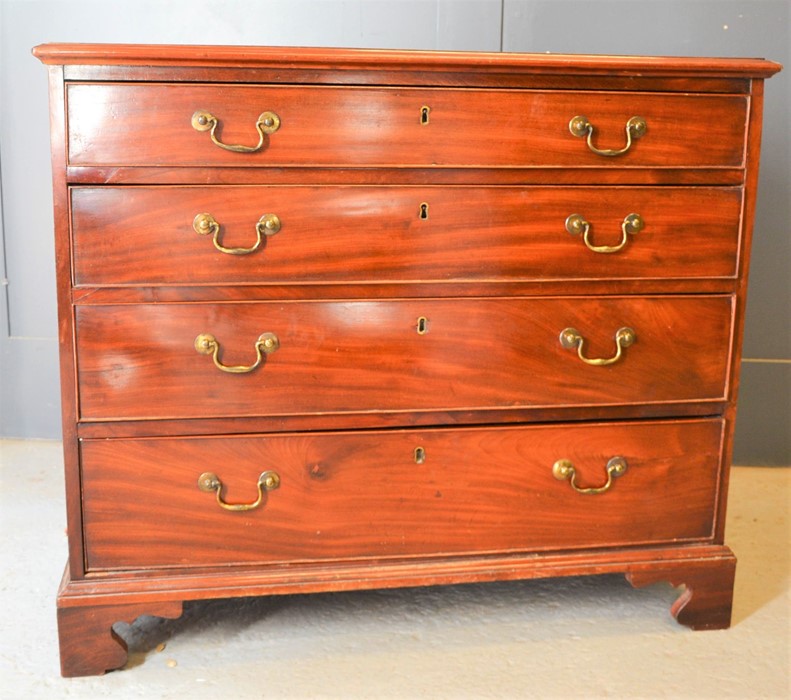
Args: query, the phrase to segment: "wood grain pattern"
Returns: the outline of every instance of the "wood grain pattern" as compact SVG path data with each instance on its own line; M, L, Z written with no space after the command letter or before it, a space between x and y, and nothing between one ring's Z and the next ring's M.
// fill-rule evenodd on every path
M65 80L78 82L101 81L173 82L194 83L218 82L222 83L275 84L297 85L414 86L495 88L552 89L590 90L591 75L571 70L553 75L526 70L521 72L463 72L451 66L432 70L417 66L410 70L382 67L367 69L350 68L345 70L283 68L270 64L249 65L243 68L197 65L186 67L159 65L90 65L68 64L63 67ZM625 73L621 74L596 75L597 89L634 92L657 91L683 93L750 94L750 81L744 74L719 76L713 72L710 77L675 74L646 76ZM771 62L759 60L757 68L772 71L764 65Z
M736 279L716 278L656 279L638 279L588 280L548 279L511 282L486 280L457 282L421 281L326 284L322 283L288 284L232 284L212 285L90 286L71 289L74 306L91 306L164 303L278 301L356 300L425 299L437 298L522 297L531 296L554 297L567 295L571 289L576 294L587 297L640 295L709 294L734 294L739 286Z
M479 408L470 410L410 412L392 411L336 414L314 414L178 419L148 419L80 422L77 429L78 438L122 438L184 436L235 435L305 431L389 429L402 429L408 427L422 427L537 424L547 422L623 420L702 417L721 414L728 404L722 397L718 400L698 401L691 403L631 404L619 406L569 406L534 408Z
M110 626L141 614L179 615L183 600L622 572L637 586L663 579L688 585L671 612L694 629L729 625L735 558L722 542L761 130L762 82L781 67L764 60L299 49L58 44L33 50L49 68L70 566L57 597L63 675L98 674L125 661ZM225 244L247 247L257 218L274 210L284 222L281 231L250 257L228 258L191 230L195 214L208 211L222 223ZM253 123L264 109L277 111L283 123L259 154L229 154L189 125L198 107L216 113L224 142L250 144L257 140ZM253 501L257 476L266 468L276 468L283 482L256 512L228 513L196 485L201 471L219 473L231 502ZM192 347L197 333L216 334L225 364L249 364L262 331L277 332L281 346L252 374L226 375ZM564 230L565 217L578 212L592 223L594 244L614 244L624 216L636 210L647 224L618 255L595 255ZM626 155L602 159L568 131L569 119L582 113L595 125L598 147L620 148L629 117L644 116L649 130ZM614 366L590 367L559 343L560 330L571 325L583 333L587 357L611 357L617 327L634 327L638 340ZM555 459L572 459L584 487L602 485L609 457L625 456L628 470L604 495L582 495L550 474ZM431 106L429 125L419 124L421 106ZM430 204L428 220L416 217L421 201ZM418 317L427 319L426 334L417 334Z
M736 564L736 559L730 551L719 557L692 563L688 562L681 563L677 562L668 563L663 566L645 567L636 567L627 574L627 579L636 587L643 587L659 581L667 581L677 587L683 585L684 589L671 608L671 614L678 622L695 630L708 630L727 629L731 623L732 606Z
M133 622L142 615L153 615L169 618L178 618L182 613L181 601L162 602L144 602L116 605L93 605L58 609L57 613L61 661L61 672L64 677L73 677L89 675L102 675L107 671L117 669L126 663L128 655L127 643L111 627L118 622Z
M459 429L215 438L83 441L82 449L88 570L274 562L302 560L547 550L698 540L711 537L722 427L719 419L687 422L539 426L527 428ZM263 470L275 470L281 477L280 489L268 492L263 506L252 512L228 512L216 505L214 495L197 489L197 476L210 468L227 484L222 496L229 502L254 502L256 480ZM582 486L604 484L606 460L617 455L627 459L628 470L604 495L582 495L552 476L552 464L561 457L574 461ZM424 448L424 463L415 464L415 447Z
M495 74L503 81L510 75L525 73L557 78L572 75L597 76L605 80L613 76L650 77L655 80L665 77L693 78L696 82L710 78L768 78L782 68L779 64L764 59L708 57L663 57L549 54L361 49L271 47L261 46L215 46L57 43L39 45L33 49L34 55L45 64L112 67L160 66L181 68L195 66L240 68L260 66L309 73L316 70L334 75L336 80L342 80L343 71L375 72L387 68L399 73L415 70L427 71L452 69L469 74ZM430 84L430 76L426 75L424 81Z
M294 284L323 282L424 282L631 279L732 277L736 274L741 188L572 188L321 186L236 187L103 187L71 189L74 282L78 286L225 284ZM263 214L276 213L282 222L281 230L251 255L228 255L215 250L210 236L199 236L191 227L195 215L208 211L221 225L221 245L251 247L256 241L255 224ZM571 236L564 227L565 216L579 212L591 223L593 245L617 245L622 239L621 223L632 211L640 214L646 225L618 254L594 253L586 248L581 236ZM428 204L426 219L419 218L421 203Z
M72 265L72 251L68 234L70 213L68 191L62 185L65 180L66 155L65 90L62 66L49 66L50 131L51 139L51 163L53 190L53 215L55 230L56 289L57 295L59 358L64 476L66 491L66 514L69 550L69 573L76 578L84 574L81 505L79 492L80 472L77 437L75 427L78 417L78 391L75 372L74 323L70 273Z
M69 164L73 165L266 166L420 166L507 167L528 165L630 167L739 167L743 162L747 99L741 96L652 94L630 95L587 92L442 90L403 88L341 88L268 86L214 86L166 84L85 84L67 84ZM195 131L189 123L194 111L207 110L219 120L218 137L225 144L255 145L259 139L254 126L262 111L277 112L282 124L257 153L233 153L212 144L208 133ZM568 122L576 115L586 115L596 127L596 147L620 149L625 143L625 124L638 111L648 124L648 132L620 158L604 158L590 151L583 140L569 133ZM421 106L431 107L429 125L420 124Z
M433 167L405 168L401 167L357 168L351 165L331 168L319 167L248 167L226 166L215 168L184 166L67 166L65 175L70 183L87 185L100 184L133 185L181 185L188 183L207 185L240 184L248 185L309 184L453 185L497 186L502 185L555 185L576 186L582 184L595 185L730 186L742 186L745 172L741 166L692 169L683 167L652 167L616 168L599 165L558 167L536 166L516 166L503 169L475 167Z
M106 571L76 580L67 577L59 590L59 608L84 607L90 599L101 596L104 604L124 603L144 597L151 601L177 601L312 592L417 586L585 575L668 569L674 564L681 568L686 564L713 563L733 556L732 550L721 544L703 542L677 545L670 544L641 547L623 547L535 553L515 553L364 560L365 576L361 576L361 562L356 560L313 562L293 562L260 566L218 566L189 570L189 588L185 587L183 573L169 568L128 571Z
M732 303L729 296L596 298L361 301L224 304L173 304L78 307L77 349L82 419L110 419L225 416L382 411L431 411L585 405L613 405L704 400L725 396ZM211 333L219 340L224 365L252 365L255 341L264 331L277 334L281 346L254 372L233 375L219 371L208 356L198 354L193 345L197 334ZM591 367L559 344L559 333L568 326L578 329L586 339L586 357L611 357L616 353L614 333L623 326L634 328L638 339L613 366ZM427 319L427 333L418 335L416 325L421 316Z
M745 181L746 187L742 213L743 226L741 252L739 259L738 293L736 297L736 312L733 339L733 345L736 350L732 357L734 378L730 386L729 402L724 412L729 421L729 430L726 437L723 453L726 460L730 464L733 446L740 376L739 367L744 333L745 313L749 279L751 251L754 232L762 131L764 85L762 81L757 81L754 87L754 94L751 99L746 147L746 162L748 166ZM729 469L724 475L726 488L720 495L719 507L718 534L720 541L724 540L725 516L727 505L727 486L729 478Z

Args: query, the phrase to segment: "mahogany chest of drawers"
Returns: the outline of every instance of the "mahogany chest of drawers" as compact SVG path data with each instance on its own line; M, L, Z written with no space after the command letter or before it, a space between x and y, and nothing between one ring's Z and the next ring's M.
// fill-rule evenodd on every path
M620 572L636 586L662 580L687 585L672 614L694 629L729 625L735 563L723 531L758 163L763 81L780 67L767 61L257 48L45 45L34 52L49 67L70 562L57 600L63 675L95 674L124 664L125 650L111 633L113 623L146 614L177 617L183 600Z

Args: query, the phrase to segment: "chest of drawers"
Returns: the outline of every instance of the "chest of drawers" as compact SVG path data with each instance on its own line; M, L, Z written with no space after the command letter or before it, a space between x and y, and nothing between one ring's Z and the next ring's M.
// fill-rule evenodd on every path
M547 56L308 49L47 45L34 52L49 67L70 562L57 598L63 675L95 674L124 664L125 652L110 627L143 614L177 617L183 600L620 572L636 586L664 580L687 587L671 611L681 623L701 629L729 626L735 562L723 532L759 150L763 80L780 68L764 60Z

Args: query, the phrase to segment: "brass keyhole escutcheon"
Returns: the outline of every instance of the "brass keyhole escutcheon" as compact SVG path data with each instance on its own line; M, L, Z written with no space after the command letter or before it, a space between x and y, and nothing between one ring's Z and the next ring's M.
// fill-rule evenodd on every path
M428 320L425 316L418 317L416 328L418 335L425 335L428 330Z
M429 106L421 106L420 117L420 124L425 125L429 124L429 116L431 109Z
M426 457L425 448L419 446L414 449L414 460L416 464L422 464L426 461Z
M422 220L427 220L429 217L429 204L426 202L421 202L419 209L419 218Z

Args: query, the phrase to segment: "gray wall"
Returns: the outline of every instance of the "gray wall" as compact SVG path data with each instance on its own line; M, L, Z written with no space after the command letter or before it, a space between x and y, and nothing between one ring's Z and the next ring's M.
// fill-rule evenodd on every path
M45 70L30 54L30 47L46 41L293 45L543 52L731 56L765 56L790 67L767 83L764 142L735 459L741 463L791 464L791 288L791 208L789 144L791 101L791 51L790 47L791 0L223 0L0 0L0 217L3 241L0 264L0 436L57 437L60 431L46 74Z

